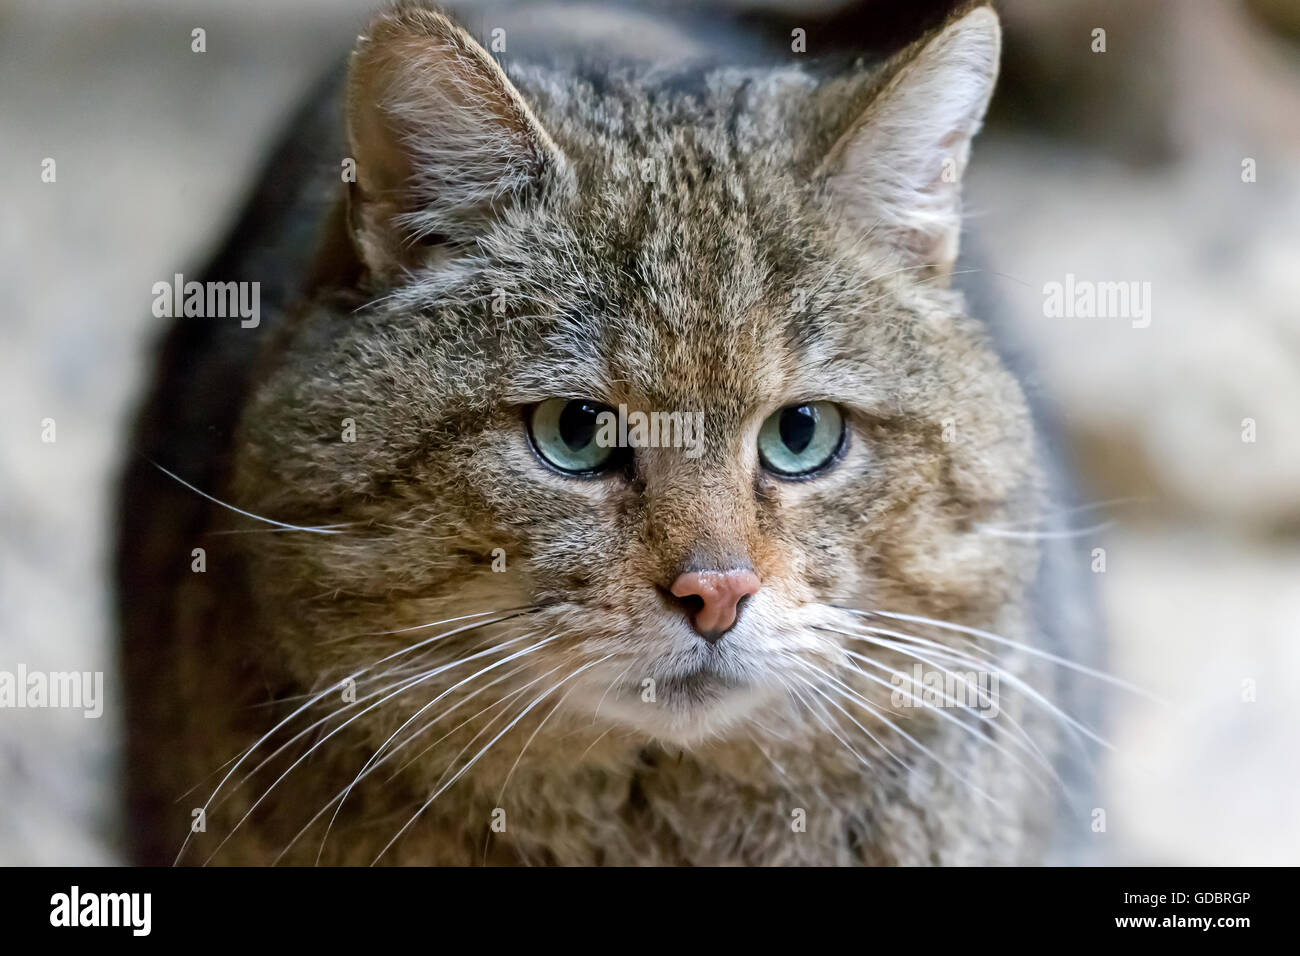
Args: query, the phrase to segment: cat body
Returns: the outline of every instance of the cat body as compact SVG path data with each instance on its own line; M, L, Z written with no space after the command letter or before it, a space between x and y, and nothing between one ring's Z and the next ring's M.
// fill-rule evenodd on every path
M881 65L827 78L801 66L714 66L685 39L638 63L498 63L447 16L414 6L381 13L358 42L346 75L329 80L297 120L210 278L261 283L261 323L182 318L170 333L125 485L120 561L132 843L137 859L153 863L1004 864L1042 861L1061 840L1062 776L1070 779L1075 685L1044 656L1095 657L1086 617L1037 599L1059 584L1043 539L998 529L1042 529L1051 485L1025 393L950 281L960 227L959 180L997 72L997 17L976 5ZM701 416L699 447L621 447L590 472L556 466L538 415L548 404ZM832 454L804 474L775 468L769 426L789 410L843 425ZM715 580L744 574L722 634L699 625ZM1067 827L1084 833L1087 814L1073 806Z

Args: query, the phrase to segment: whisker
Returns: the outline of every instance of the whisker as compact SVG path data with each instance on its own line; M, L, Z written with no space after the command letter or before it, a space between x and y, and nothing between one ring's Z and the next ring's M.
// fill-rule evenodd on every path
M605 700L614 687L632 668L637 662L633 661L611 681L602 695L593 713L593 717L592 724L596 723L601 708Z
M287 531L310 530L321 532L342 533L335 530L350 527L355 523L342 523L330 525L318 526L307 529L292 527L280 527L245 529L228 529L208 531L204 534L215 536L221 535L250 534L283 533Z
M867 759L863 757L840 735L822 715L829 717L824 708L820 708L820 713L812 707L806 699L792 686L787 686L788 691L805 706L805 707L818 721L830 733L866 768L871 769L872 765Z
M359 718L393 697L438 674L475 658L496 652L496 647L436 668L409 681L380 700L372 704L332 729L319 741L314 744L272 783L240 819L207 859L209 863L261 803L291 772L330 738Z
M913 693L866 672L855 666L854 671L867 679L892 690L896 689L906 694L916 704L955 724L979 739L987 740L989 745L1006 756L1023 769L1030 770L1016 756L991 739L981 737L978 728L958 719L943 708L937 708L927 704ZM996 721L983 718L969 705L960 704L953 696L941 691L946 703L975 716L987 726L1011 737L1013 741L1024 747L1024 743ZM1053 777L1060 786L1064 787L1064 783L1044 755L1030 740L1026 751L1035 757L1036 762ZM904 672L893 669L868 656L845 649L845 653L852 658L865 662L894 676L910 680ZM937 665L931 664L939 670L959 680L964 685L973 689L989 703L993 703L988 694L959 676ZM1006 719L1028 739L1028 735L1009 714L1005 714ZM860 635L844 635L854 637Z
M529 681L463 720L409 759L387 779L390 783L408 767L434 747L471 722L489 711L507 703L564 666L558 665ZM504 711L491 719L484 727L480 728L452 758L448 763L448 767L435 783L435 787L445 779L451 768L469 748L473 743L490 730L506 711ZM415 740L454 708L454 707L423 726L408 737L396 750Z
M495 621L486 623L502 623L542 609L538 606L526 605L517 607L489 610L450 618L443 620L390 631L366 632L333 638L323 643L327 645L363 637L388 636L440 626L445 624L497 614L508 615ZM423 646L429 642L423 642L409 647L398 653L405 653ZM371 667L375 667L398 655L394 654L374 663ZM458 633L458 630L447 633ZM437 635L441 637L448 635Z
M341 532L328 527L317 527L299 526L274 520L246 511L219 499L205 492L181 478L151 459L145 458L157 469L190 490L204 498L230 511L277 527L283 530L299 531L326 534L337 534Z
M911 768L891 751L887 746L868 730L860 725L853 717L845 712L847 717L866 734L868 738L880 748L884 753L910 772ZM805 669L828 681L839 683L837 679L827 671L808 662L802 662ZM822 696L834 706L838 707L815 683L804 680L796 674L790 675L802 681L815 692Z
M356 683L357 688L370 685L382 685L387 683L391 686L392 682L422 672L437 661L437 656L432 650L399 663L380 672L363 676ZM508 641L503 641L495 635L483 641L477 642L466 650L471 653L489 646L505 647L515 643L521 638L513 638Z
M202 786L204 782L210 780L218 774L224 769L239 759L240 754L237 753L212 771L206 775L198 782L189 788L177 797L174 803L178 804L187 797Z
M884 716L880 710L850 688L844 689L836 685L846 686L836 678L822 671L822 676L826 677L832 682L832 688L852 702L863 708L890 727L924 754L934 760L937 765L971 788L975 793L996 805L1000 805L998 801L985 792L966 777L954 770L922 743ZM821 689L811 682L807 682L812 689L826 698L828 702L844 713L852 723L865 733L892 758L910 772L915 772L915 768L910 767L887 748L871 733L837 703L829 698Z
M1055 510L1024 521L1013 522L999 526L1006 529L1014 529L1043 524L1043 523L1073 515L1082 514L1118 505L1150 503L1159 500L1152 496L1125 496L1091 502L1067 508Z
M466 684L476 679L485 673L535 651L556 638L552 636L494 662L447 688L422 706L403 722L372 755L353 780L344 791L334 814L326 828L317 857L318 864L330 830L347 797L358 782L367 775L367 771L375 760L403 730L440 700Z
M388 697L394 696L430 675L423 670L417 669L414 675L387 682L377 689L365 694L360 698L330 712L293 736L252 768L237 785L229 789L216 806L220 806L259 772L264 767L300 739L352 707L362 704L396 688ZM528 637L524 636L493 643L492 650L500 650ZM454 663L461 663L484 655L475 653ZM328 687L328 692L336 692L342 682L336 682ZM381 681L394 672L389 671L374 678ZM379 704L390 698L385 697ZM373 708L367 708L362 714Z
M961 639L966 643L959 647L942 643L905 632L892 630L855 620L851 624L874 633L892 637L914 644L957 656L964 660L977 666L995 662L995 653L991 650L981 646L971 637L962 634ZM860 613L847 608L839 608L854 613ZM981 655L975 658L972 654ZM833 628L825 628L833 631Z
M973 526L977 532L991 536L1013 539L1042 540L1067 539L1082 537L1108 530L1116 525L1117 521L1109 520L1084 528L1034 532L1028 531L1009 530L996 527L977 524Z
M542 719L527 740L507 775L498 794L496 802L498 806L502 805L505 790L514 772L518 767L527 749L550 718L560 707L572 692L574 688L571 687L569 691L562 695L553 708Z
M615 725L611 725L594 739L583 752L575 763L581 764L586 757L598 743L611 733L615 729Z
M373 673L360 672L337 682L332 686L339 687L351 678L357 690L366 684L379 684L393 678L401 679L405 676L420 672L430 663L429 657L434 651L430 648L427 653L422 653L383 670ZM494 635L476 643L468 649L474 652L490 645L504 647L519 641L518 637L503 642L498 636ZM283 701L290 701L311 695L307 694L281 698L257 705L258 707L273 706ZM390 681L389 686L394 686Z
M372 865L376 864L411 825L435 800L443 792L473 766L486 752L549 694L555 691L560 685L589 668L603 662L615 655L611 654L580 667L533 701L500 732L445 784L438 788L388 842L372 862Z
M998 667L999 678L1020 690L1045 709L1055 718L1063 722L1086 753L1086 749L1077 733L1081 733L1101 746L1113 751L1114 747L1089 728L1052 703L1040 693L1015 675L1003 668ZM955 660L960 663L974 664L978 666L978 662L960 655L956 655L940 650L935 652L940 656ZM906 644L890 644L898 651L908 653ZM919 660L926 661L921 656L915 655ZM878 629L867 628L869 632Z
M234 765L221 780L202 808L205 813L209 808L213 798L229 778L242 763L246 759L281 728L312 706L329 695L336 692L338 686L331 686L302 705L278 723L242 755L236 761ZM193 831L184 838L173 865L178 865L181 858L188 844Z
M1000 725L999 720L1007 720L1019 735L1012 739L1023 743L1032 753L1036 762L1048 771L1071 806L1075 806L1074 796L1028 731L1006 711L1001 710L998 720L990 721L990 726L1007 733ZM948 670L934 660L919 653L912 647L888 641L883 641L862 635L838 632L854 638L887 647L937 669L975 691L979 698L986 700L992 699L976 685L972 685L961 675ZM1052 718L1062 722L1080 751L1086 764L1094 771L1093 760L1081 735L1077 732L1069 715L1026 687L1027 696L1039 703ZM1017 678L995 664L995 673L1014 687L1019 683ZM939 655L967 666L981 666L981 662L950 654ZM1113 749L1110 744L1094 736L1105 747Z
M515 771L521 762L526 751L550 718L563 704L574 688L570 688L557 702L555 706L546 714L526 741L518 756L508 772L504 780L496 801L497 806L504 806L504 793ZM489 828L485 835L481 865L486 865L487 854L491 839L492 830ZM597 740L604 736L603 733Z
M416 739L426 730L477 695L525 669L526 665L522 665L495 679L462 699L422 727L379 760L371 770L372 772L395 756L402 748ZM320 817L345 796L346 790L337 794L323 806L298 832L280 852L272 862L273 866L277 864ZM431 747L488 710L502 703L515 695L517 691L497 701L463 721L437 741L430 745ZM391 783L407 766L430 748L427 747L395 772L387 781Z
M824 805L828 807L842 808L841 801L831 798L815 780L802 779L796 782L786 770L762 745L757 735L750 730L747 735L758 751L778 772L786 781L790 787L792 793L800 793L804 788L811 787L812 793L821 800ZM787 681L777 674L776 681L790 696L791 689ZM753 721L770 739L773 735L763 727L757 721Z
M971 724L959 720L943 708L936 708L909 692L903 691L915 702L923 708L949 720L970 734L974 739L983 741L1027 773L1037 782L1042 783L1028 765L991 737L980 735L979 727L984 726L1005 736L1020 749L1029 754L1037 765L1065 791L1065 783L1047 757L1017 720L1001 710L997 718L984 718L970 705L958 703L957 698L944 693L945 701L964 713L973 715L980 724ZM977 684L971 684L953 672L931 662L932 667L946 675L951 675L986 701L992 702L992 698L982 691ZM849 655L892 674L902 674L868 656L845 650ZM867 674L860 669L854 669L867 678L887 687L894 687L871 674ZM1002 718L1018 731L1019 736L1002 726L998 718Z
M1119 678L1040 649L984 630L915 615L875 610L863 613L928 625L976 637L1016 649L1125 690L1167 707L1172 705L1145 689Z

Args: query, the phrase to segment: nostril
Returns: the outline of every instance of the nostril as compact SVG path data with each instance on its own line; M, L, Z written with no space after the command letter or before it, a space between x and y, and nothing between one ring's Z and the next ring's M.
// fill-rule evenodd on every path
M678 604L686 614L693 616L704 608L705 604L704 599L698 595L691 594L682 596L672 596L672 600Z
M691 594L677 595L667 588L660 586L656 586L656 590L660 593L668 606L685 614L689 617L692 617L704 608L705 603L703 597L697 594Z

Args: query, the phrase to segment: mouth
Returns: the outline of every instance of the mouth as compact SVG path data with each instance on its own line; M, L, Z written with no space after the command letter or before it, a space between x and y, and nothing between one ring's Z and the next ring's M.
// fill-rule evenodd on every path
M663 701L674 707L700 706L717 703L725 696L741 688L740 682L709 667L704 667L684 674L678 674L659 679L655 685L657 696Z
M625 679L605 702L603 712L621 722L647 732L657 739L687 745L736 722L767 696L741 676L706 663L693 668L643 679Z
M687 747L734 727L775 696L775 685L763 680L762 670L715 647L644 663L644 670L628 669L612 686L607 679L595 673L584 687L583 704L598 716L647 735L653 739Z

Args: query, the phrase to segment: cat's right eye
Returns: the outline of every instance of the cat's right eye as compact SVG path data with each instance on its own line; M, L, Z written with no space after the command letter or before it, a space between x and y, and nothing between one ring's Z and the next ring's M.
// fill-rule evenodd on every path
M528 432L534 448L546 463L567 474L589 476L609 469L620 461L617 445L601 443L598 418L602 412L613 412L606 405L579 399L551 398L536 405L528 415Z

